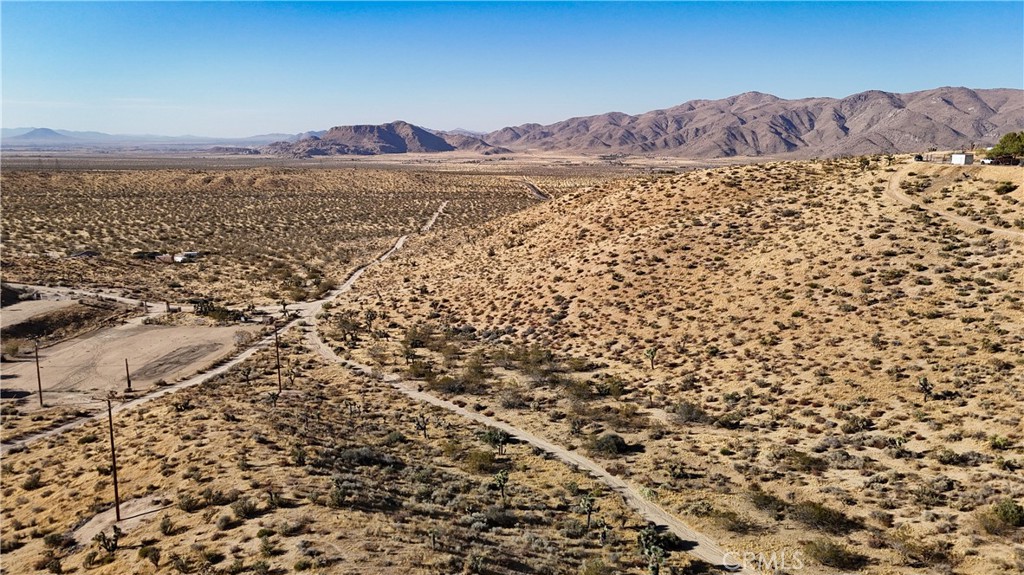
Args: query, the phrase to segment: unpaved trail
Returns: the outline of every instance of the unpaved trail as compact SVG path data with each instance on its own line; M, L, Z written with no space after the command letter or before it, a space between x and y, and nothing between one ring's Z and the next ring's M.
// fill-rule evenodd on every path
M440 206L425 225L421 228L420 233L425 233L429 231L434 225L438 217L442 214L445 207L446 207L448 203L447 199L440 204Z
M259 350L273 345L274 334L270 333L214 368L174 384L158 388L140 397L115 405L112 410L115 415L138 407L144 404L169 394L204 383L212 378L224 373L246 360ZM384 261L404 246L408 236L399 237L391 248L372 262L354 270L340 287L327 293L320 300L295 304L291 311L292 319L277 330L279 334L287 331L302 322L313 319L323 310L323 304L350 290L354 284L369 266ZM21 450L35 442L61 434L106 417L104 411L98 411L94 414L57 426L4 442L0 447L0 454L6 454L13 450ZM103 399L97 397L94 403L96 407L101 407ZM118 298L129 303L136 301L125 298ZM69 290L79 294L86 293L81 290Z
M885 195L898 202L927 212L953 222L962 227L972 231L983 230L989 231L993 237L1001 238L1019 241L1024 241L1024 233L1000 228L993 227L978 223L968 218L934 208L912 198L903 192L900 185L910 172L914 170L916 166L910 165L898 170L890 176L888 184L885 190Z
M585 471L597 480L622 496L626 502L647 520L655 524L666 528L682 540L686 551L693 556L712 565L722 567L737 573L750 573L739 567L731 566L729 559L738 556L726 552L709 537L695 530L642 495L637 489L622 479L611 474L603 466L591 459L550 442L530 432L489 416L468 410L451 402L420 390L417 384L390 373L380 378L403 394L419 402L431 404L463 417L504 431L516 438L548 453L565 463ZM315 326L307 331L305 339L307 346L315 350L325 359L367 376L375 376L373 368L341 358L320 336ZM395 247L373 263L382 262L401 247L397 243ZM348 291L352 286L352 282L347 282L340 291Z
M544 192L537 186L529 180L524 179L523 184L528 188L532 195L534 199L544 201L548 201L552 199L550 195Z
M666 528L682 540L686 551L695 557L712 565L723 567L730 565L730 559L738 556L726 552L709 537L697 531L643 496L640 491L622 479L613 475L597 462L585 456L550 442L530 432L500 420L466 409L446 400L420 390L418 384L404 379L393 373L380 378L399 392L419 402L430 404L479 423L500 429L519 440L547 452L566 464L585 471L595 479L622 496L625 501L648 521ZM321 338L315 328L306 333L306 344L329 361L340 364L353 371L372 378L376 375L371 367L340 358ZM741 569L734 569L735 573L746 573Z
M7 284L18 289L30 289L39 293L43 299L52 300L79 299L85 297L89 297L126 304L136 307L141 307L145 304L145 309L148 316L153 316L165 313L166 307L163 302L146 301L112 294L115 290L123 293L124 289L110 288L83 289L57 286L40 286L16 283ZM176 307L187 308L180 305L171 303Z
M382 378L395 389L413 399L436 406L463 417L503 430L518 439L549 453L565 463L586 471L596 479L623 497L626 502L650 522L666 528L682 540L687 552L699 560L738 573L751 573L741 567L730 565L730 555L707 536L695 530L656 504L644 498L638 490L623 480L609 473L603 466L591 459L552 443L532 433L491 417L467 410L448 401L419 390L417 385L396 375L390 375ZM115 414L131 410L165 395L200 384L227 371L252 356L258 350L272 344L275 335L270 334L215 369L116 406L112 409ZM355 270L339 288L328 293L321 299L299 306L295 318L279 330L283 332L319 314L324 304L350 290L362 274L371 266L385 261L404 246L408 236L401 236L392 248L372 262ZM306 332L306 342L324 358L366 375L372 374L372 368L341 359L320 337L315 326ZM14 448L23 448L33 442L60 434L106 416L101 412L92 417L85 418L3 445L3 454ZM98 532L111 524L111 510L94 517L88 524L90 530L80 530L82 536ZM141 511L132 515L147 514L157 508L151 497L132 501ZM428 231L445 205L443 204L423 229Z

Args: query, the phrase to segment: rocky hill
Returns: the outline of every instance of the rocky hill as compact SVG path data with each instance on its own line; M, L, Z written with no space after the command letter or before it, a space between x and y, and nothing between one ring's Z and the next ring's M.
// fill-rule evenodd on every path
M788 101L768 94L750 92L720 100L696 100L634 116L620 113L574 118L548 125L530 124L504 128L484 136L486 142L516 150L571 151L589 153L658 153L700 158L792 154L810 157L923 151L933 147L952 148L995 143L1003 133L1024 128L1024 91L1012 89L976 90L948 87L904 94L869 91L842 98L811 98Z
M297 157L307 157L331 155L363 155L446 152L460 150L476 151L487 154L507 151L490 145L482 140L462 133L433 132L403 121L398 121L387 124L342 126L333 127L321 136L311 135L294 142L285 141L277 142L266 147L266 152Z

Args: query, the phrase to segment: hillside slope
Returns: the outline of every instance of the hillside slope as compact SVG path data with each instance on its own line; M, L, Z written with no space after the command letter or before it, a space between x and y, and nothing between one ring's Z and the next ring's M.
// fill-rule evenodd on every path
M491 382L471 385L446 350L427 386L534 429L565 445L589 445L611 429L644 451L625 460L621 472L656 495L662 504L736 549L777 550L823 536L862 556L865 573L925 573L954 566L961 573L1011 572L1023 564L1013 547L1021 532L989 521L998 505L1020 505L1024 486L1014 471L1022 455L1020 402L1024 399L1024 243L961 227L942 216L906 205L884 193L891 184L923 202L941 203L945 194L958 197L951 211L1002 229L1024 230L1024 171L1005 167L871 164L862 170L854 160L755 165L628 180L570 193L471 232L415 240L389 264L368 273L360 308L385 309L398 328L393 341L407 340L428 325L499 368L513 362L527 371L499 372ZM848 517L829 526L808 518L807 511L820 503ZM526 365L550 350L564 366L546 375Z

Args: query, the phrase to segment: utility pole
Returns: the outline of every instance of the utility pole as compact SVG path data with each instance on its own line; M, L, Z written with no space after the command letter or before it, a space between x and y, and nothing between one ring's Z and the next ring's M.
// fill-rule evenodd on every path
M107 399L109 431L110 436L111 456L112 466L111 466L114 490L116 522L121 522L120 501L118 486L116 452L114 440L114 432L111 399Z
M129 370L128 360L129 359L125 358L125 366L127 385L127 391L131 392L132 390L132 385Z
M42 392L41 377L41 373L39 361L39 346L38 339L34 340L35 348L35 361L37 376L38 397L39 401L40 408L44 407Z
M283 390L280 356L279 347L279 342L278 327L275 323L274 337L275 335L275 345L276 363L277 375L279 387L279 395Z

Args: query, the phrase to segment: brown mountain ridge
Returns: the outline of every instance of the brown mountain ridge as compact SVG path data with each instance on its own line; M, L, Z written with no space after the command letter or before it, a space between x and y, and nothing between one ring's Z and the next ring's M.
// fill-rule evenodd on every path
M994 143L1004 133L1024 128L1024 91L1013 89L973 90L966 88L942 88L904 94L869 91L842 98L815 98L785 100L769 94L750 92L719 100L694 100L674 107L633 116L620 113L574 118L546 126L530 124L502 129L484 136L486 142L516 150L530 149L612 153L663 153L691 157L755 156L793 153L805 156L835 156L857 154L924 151L931 147L947 148Z
M503 128L477 138L464 132L431 131L402 121L376 126L342 126L333 128L320 138L312 137L293 142L279 142L266 147L267 152L300 157L342 154L382 154L416 152L474 151L489 154L516 151L567 152L587 154L654 154L698 158L787 154L797 157L828 157L880 153L903 153L994 144L1005 133L1024 129L1024 89L972 89L961 87L946 87L902 94L872 90L841 98L812 98L786 100L769 94L750 92L719 100L694 100L666 109L631 115L617 112L574 118L548 125L530 124Z

